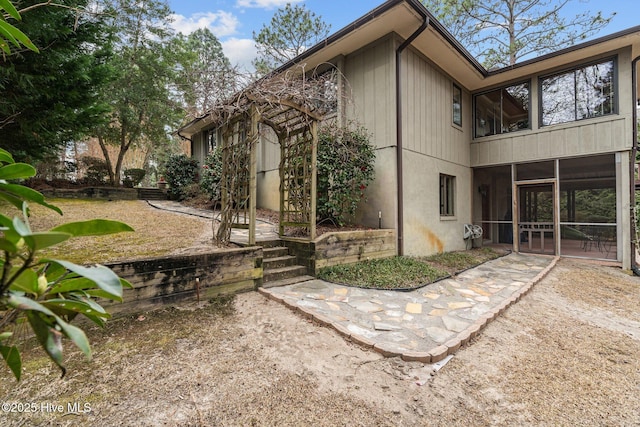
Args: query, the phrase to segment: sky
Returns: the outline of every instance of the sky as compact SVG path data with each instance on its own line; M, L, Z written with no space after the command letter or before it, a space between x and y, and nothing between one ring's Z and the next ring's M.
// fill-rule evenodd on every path
M247 70L252 70L251 61L255 58L256 52L253 40L253 32L258 33L263 26L268 25L275 12L287 3L300 4L321 17L323 21L331 25L331 33L336 32L384 2L384 0L169 0L169 4L174 13L173 27L179 32L188 34L199 28L208 27L220 41L224 51L231 63ZM566 16L571 16L584 11L600 11L606 16L616 13L609 25L591 38L599 37L632 27L640 24L639 4L637 0L572 0L564 10Z

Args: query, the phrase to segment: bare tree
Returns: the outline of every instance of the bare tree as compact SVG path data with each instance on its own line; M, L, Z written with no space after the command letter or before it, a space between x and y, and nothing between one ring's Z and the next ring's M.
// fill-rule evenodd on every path
M507 66L512 65L522 59L547 53L566 47L584 40L609 24L613 16L604 17L601 12L585 12L566 19L562 12L573 0L423 0L421 1L441 21L458 40L488 68Z

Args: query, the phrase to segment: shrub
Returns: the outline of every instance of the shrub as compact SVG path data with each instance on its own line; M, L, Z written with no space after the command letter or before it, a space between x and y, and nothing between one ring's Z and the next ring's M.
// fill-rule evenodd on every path
M202 167L201 172L200 188L204 193L210 197L210 200L217 201L221 200L221 190L220 186L222 174L222 149L217 148L208 154Z
M184 191L186 186L198 182L198 164L197 160L190 158L183 154L178 155L171 155L164 165L164 177L169 185L169 189L168 193L170 198L176 200L182 200L186 197Z
M84 180L86 184L91 185L102 185L106 183L109 175L109 170L106 161L102 159L94 157L82 157L82 163L87 167L86 174Z
M129 169L124 169L124 176L123 183L125 187L132 188L140 184L146 175L146 171L144 169L134 168Z
M77 166L75 162L67 161L63 161L56 155L49 155L36 164L36 178L48 181L65 180L69 179L74 180L77 173Z
M338 224L342 225L353 217L360 201L365 198L365 190L374 177L374 171L375 151L370 142L370 135L363 127L350 125L345 127L340 127L336 125L329 125L321 128L318 135L317 174L317 213L320 220L330 220Z

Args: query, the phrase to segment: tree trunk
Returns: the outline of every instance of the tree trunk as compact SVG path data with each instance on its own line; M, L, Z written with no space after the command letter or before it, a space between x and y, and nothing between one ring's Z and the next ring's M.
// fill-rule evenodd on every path
M121 143L119 154L118 152L118 157L115 170L115 176L117 177L119 186L123 160L125 155L130 147L130 143L127 144L123 143L122 145Z
M111 162L109 154L105 143L103 137L99 135L98 137L98 141L104 157L107 167L109 174L109 178L110 184L111 186L115 186L115 176L113 172L112 162Z

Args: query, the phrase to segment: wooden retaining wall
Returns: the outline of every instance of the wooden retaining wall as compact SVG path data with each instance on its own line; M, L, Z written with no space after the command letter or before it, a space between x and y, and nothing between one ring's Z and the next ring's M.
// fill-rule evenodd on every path
M362 230L326 233L311 242L297 239L283 239L286 245L297 258L297 263L306 267L310 275L315 275L320 268L343 264L355 263L362 260L384 258L391 257L397 255L396 238L396 232L392 229L384 229L380 230Z
M262 247L248 247L208 253L179 256L170 256L108 264L106 265L122 278L127 280L133 285L133 289L125 289L122 303L107 304L109 313L133 313L154 309L166 304L190 301L204 301L217 296L255 290L262 284Z

